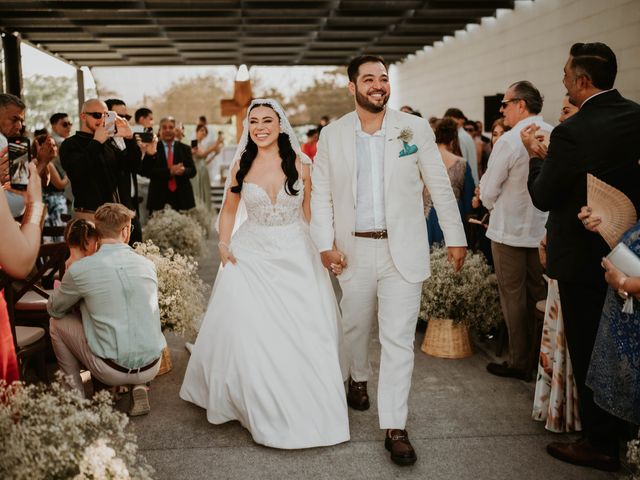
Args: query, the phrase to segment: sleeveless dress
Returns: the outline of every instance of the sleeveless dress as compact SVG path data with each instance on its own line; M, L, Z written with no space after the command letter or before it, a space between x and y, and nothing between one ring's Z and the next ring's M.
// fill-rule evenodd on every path
M640 302L634 299L634 313L622 313L623 301L614 289L609 286L603 309L587 376L586 383L594 392L594 400L602 408L617 417L640 426ZM640 257L640 221L625 233L620 241L629 247L632 252Z
M237 261L236 265L229 263L218 274L204 319L192 352L180 393L181 398L206 409L208 422L216 424L237 420L250 431L255 442L274 448L293 449L332 445L349 440L347 407L339 358L340 329L338 307L328 274L323 267L302 216L303 183L299 180L294 187L300 191L295 197L288 194L282 186L274 204L265 190L256 184L243 182L242 194L248 217L233 236L230 246Z
M15 350L13 336L10 323L6 304L4 298L4 292L0 289L0 378L8 384L19 380L19 370Z

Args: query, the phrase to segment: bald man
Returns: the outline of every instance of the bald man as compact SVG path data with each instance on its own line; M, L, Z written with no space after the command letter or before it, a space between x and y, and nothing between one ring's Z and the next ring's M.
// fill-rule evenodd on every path
M109 134L104 124L108 109L106 103L98 99L90 99L84 103L80 117L81 127L76 134L63 142L60 148L60 160L71 182L74 199L74 209L76 217L92 220L96 209L107 202L124 203L117 188L121 178L128 178L133 171L139 171L141 164L141 155L127 120L120 117L116 118L117 136L123 138L124 142L116 143Z

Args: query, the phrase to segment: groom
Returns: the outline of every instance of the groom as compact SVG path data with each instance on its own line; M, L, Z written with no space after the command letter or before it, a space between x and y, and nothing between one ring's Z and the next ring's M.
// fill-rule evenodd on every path
M368 351L371 326L377 312L381 350L378 396L379 423L381 429L386 429L385 447L391 452L391 458L397 465L412 465L417 459L405 429L414 356L413 344L423 281L430 275L429 250L422 194L425 184L431 193L452 262L456 271L462 267L466 252L466 240L456 200L429 124L421 118L385 108L391 91L386 63L381 57L366 55L353 59L348 68L349 90L355 98L355 110L322 129L314 164L313 177L311 235L320 252L323 264L337 274L343 293L341 304L344 335L350 373L347 398L348 404L357 411L369 409L367 386L370 370Z

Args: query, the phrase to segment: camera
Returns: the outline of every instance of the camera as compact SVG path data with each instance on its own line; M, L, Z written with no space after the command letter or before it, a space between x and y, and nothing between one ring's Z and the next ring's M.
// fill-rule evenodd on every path
M30 142L28 138L24 137L13 137L8 140L8 155L9 165L10 183L12 188L18 190L26 190L29 179L29 163L31 159L30 152Z

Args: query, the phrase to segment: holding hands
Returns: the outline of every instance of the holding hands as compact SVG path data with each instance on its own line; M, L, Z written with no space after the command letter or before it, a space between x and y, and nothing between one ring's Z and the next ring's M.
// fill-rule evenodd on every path
M331 271L336 276L340 275L347 266L347 263L343 253L337 250L334 245L334 249L321 252L321 259L323 266Z

